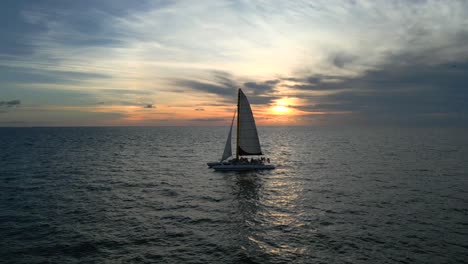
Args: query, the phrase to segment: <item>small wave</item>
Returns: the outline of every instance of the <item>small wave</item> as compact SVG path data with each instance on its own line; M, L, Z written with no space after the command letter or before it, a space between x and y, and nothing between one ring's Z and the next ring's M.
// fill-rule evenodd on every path
M171 189L162 189L164 190L160 190L157 192L163 196L170 197L176 197L180 195L175 191Z
M164 233L167 237L171 238L175 238L191 236L195 233L192 231L165 231Z

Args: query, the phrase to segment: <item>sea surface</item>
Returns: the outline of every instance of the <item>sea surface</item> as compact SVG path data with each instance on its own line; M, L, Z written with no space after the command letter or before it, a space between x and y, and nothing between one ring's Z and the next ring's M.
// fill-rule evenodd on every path
M227 127L130 127L107 128L0 128L0 263L468 263L468 129L387 128L260 127L259 132L263 150L278 168L272 171L246 172L216 172L207 168L206 162L215 161L221 156L227 134Z

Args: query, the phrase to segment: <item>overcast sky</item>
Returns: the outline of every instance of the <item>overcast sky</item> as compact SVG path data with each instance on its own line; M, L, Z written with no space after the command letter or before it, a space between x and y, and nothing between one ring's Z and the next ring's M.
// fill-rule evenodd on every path
M249 97L258 123L262 125L353 125L468 126L468 1L426 1L418 0L396 1L289 1L261 0L239 1L208 0L204 1L42 0L3 0L0 4L0 126L143 125L222 125L228 123L235 108L234 101L237 89L242 88Z

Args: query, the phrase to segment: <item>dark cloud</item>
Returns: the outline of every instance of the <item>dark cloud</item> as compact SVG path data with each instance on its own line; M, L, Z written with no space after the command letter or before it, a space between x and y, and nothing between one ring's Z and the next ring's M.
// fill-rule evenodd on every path
M102 89L98 90L99 92L107 94L112 94L129 95L149 95L153 93L150 91L141 90L127 89L123 89L113 88L111 89Z
M205 109L203 108L196 108L195 111L205 111Z
M272 101L278 98L277 96L273 96L272 94L275 90L275 86L282 81L278 79L272 79L274 80L269 80L262 82L245 82L244 85L248 90L250 92L249 97L249 102L252 104L271 104Z
M144 108L156 108L156 105L152 104L146 104L142 106L140 100L130 101L132 100L111 100L107 101L102 101L94 104L101 105L114 105L133 106L141 106Z
M227 102L233 102L235 97L236 92L239 87L230 74L225 72L219 71L212 71L212 78L206 81L193 80L183 79L177 79L173 80L174 84L194 90L216 95L220 96Z
M117 30L110 22L109 17L117 17L122 16L134 11L144 10L151 4L158 4L162 6L170 4L170 1L153 1L145 0L135 3L122 0L111 0L93 1L89 0L73 1L39 0L35 1L21 0L7 0L2 2L0 10L0 24L4 25L2 28L2 41L0 41L0 54L26 56L32 54L37 47L37 39L39 35L45 33L50 30L50 24L59 25L66 28L67 35L55 35L53 41L56 43L63 43L76 46L115 45L119 44L116 37L127 33Z
M269 95L263 96L257 96L253 95L255 96L248 96L249 103L252 104L267 105L271 104L273 100L280 98L277 96L267 96Z
M271 104L274 100L280 97L273 95L275 85L280 82L277 80L273 80L271 81L261 82L255 83L257 82L248 82L244 83L244 86L249 89L244 89L244 92L247 94L250 105L251 104L267 105Z
M468 111L468 69L468 60L464 61L440 64L426 64L421 60L414 63L402 63L399 56L388 59L386 64L379 69L369 71L361 76L352 78L343 78L338 82L323 82L322 77L305 78L310 83L293 87L305 90L335 90L335 93L307 98L312 102L309 106L300 107L301 110L330 112L339 111L353 111L353 117L371 123L386 124L429 124L433 121L434 125L447 123L468 125L467 115Z
M300 82L304 82L304 79L303 78L291 77L282 77L281 80L285 81Z
M29 23L24 20L22 13L28 6L32 2L23 0L19 0L17 1L2 1L2 5L0 9L0 23L2 26L2 39L0 42L0 54L17 55L28 55L33 53L34 47L33 39L37 34L48 31L45 23Z
M336 90L346 88L346 83L343 82L349 80L342 77L333 76L319 75L310 76L305 78L288 78L288 80L295 81L301 84L295 84L288 87L299 90L313 90L317 91L332 90Z
M235 89L235 88L223 86L222 84L211 83L192 80L178 80L174 83L177 85L208 93L223 96L233 96Z
M220 71L212 71L212 78L206 81L179 79L174 80L174 83L179 86L186 87L195 90L216 95L222 97L224 102L229 103L233 103L236 101L237 91L240 87L237 81L234 80L233 76L228 73ZM274 87L282 80L269 80L264 82L245 82L244 85L247 89L243 89L247 95L248 99L251 104L270 104L272 100L277 99L277 96L272 96L271 93L274 92Z
M246 87L255 95L263 95L268 94L274 91L275 85L279 83L281 81L279 80L267 80L269 81L261 82L245 82L244 85Z
M29 122L21 121L0 121L0 125L19 125L26 124Z
M13 100L9 101L0 101L0 107L11 107L18 106L22 103L21 102L20 100Z
M348 65L353 63L356 59L357 57L351 54L344 53L342 52L338 52L340 53L333 54L330 58L331 63L336 67L341 68L343 68Z
M111 78L111 76L104 74L82 72L64 71L44 70L18 67L0 66L0 78L3 82L20 83L39 84L37 83L46 84L68 84L79 83L87 80L94 79L100 79Z

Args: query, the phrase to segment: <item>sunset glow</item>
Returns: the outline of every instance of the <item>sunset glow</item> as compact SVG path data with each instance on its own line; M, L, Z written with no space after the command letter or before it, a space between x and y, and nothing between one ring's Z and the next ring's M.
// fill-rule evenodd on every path
M278 105L279 106L274 106L272 109L274 114L286 114L290 112L290 109L287 107L286 106Z
M357 123L427 123L455 124L467 122L466 93L461 87L468 82L466 58L466 25L468 21L468 3L461 1L406 1L403 8L394 1L310 1L204 1L200 5L185 1L116 1L70 1L56 5L45 1L15 1L2 3L8 24L18 26L2 28L2 38L7 40L0 45L0 126L137 125L152 126L181 125L228 125L235 103L237 89L242 88L250 101L256 117L261 125L298 124L307 125Z

